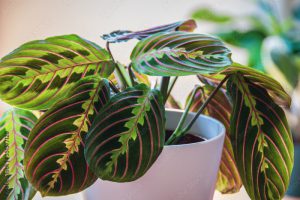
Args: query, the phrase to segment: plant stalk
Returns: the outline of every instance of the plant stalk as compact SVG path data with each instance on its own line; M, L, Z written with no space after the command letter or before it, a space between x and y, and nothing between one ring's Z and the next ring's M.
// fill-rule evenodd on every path
M201 86L196 86L193 91L189 100L186 108L184 112L181 117L177 127L173 133L167 141L166 143L167 145L171 144L175 144L179 139L181 135L182 128L186 120L186 116L187 117L193 101L195 96L198 91L198 90L202 88Z
M178 76L177 76L172 80L171 81L170 86L169 86L166 99L168 99L168 97L169 97L171 93L178 78Z
M164 100L164 103L166 103L167 99L168 88L169 88L170 77L169 76L167 77L162 77L160 85L160 90Z
M109 80L109 84L111 88L115 93L119 93L120 92L118 88L113 84L111 80Z
M110 43L108 42L106 42L106 48L112 59L112 60L115 64L117 72L117 73L114 75L119 76L117 79L119 85L125 87L123 88L127 88L129 86L118 64L115 60L110 49Z
M185 128L182 129L182 125L179 124L177 128L172 135L166 143L167 144L176 144L178 140L182 137L190 130L197 119L206 107L211 100L216 94L229 77L227 75L218 85L208 97L204 103L202 104L200 108L195 115L191 121L187 124ZM186 111L188 113L190 105L189 104L193 101L194 97L193 95L192 95L188 103L188 106L183 115L185 115ZM179 130L178 127L180 126L181 126ZM181 122L182 121L178 122L181 123ZM177 130L178 128L178 131L175 131Z
M130 63L128 67L128 71L131 83L133 86L136 85L135 78L134 79L135 76L132 70L132 64Z
M35 197L36 192L34 188L29 184L26 190L25 191L24 200L29 200L33 199L34 195Z
M216 94L223 85L227 80L230 77L226 76L218 85L208 97L197 112L196 114L186 127L183 130L183 135L190 130L193 125L199 116L203 111L211 100Z

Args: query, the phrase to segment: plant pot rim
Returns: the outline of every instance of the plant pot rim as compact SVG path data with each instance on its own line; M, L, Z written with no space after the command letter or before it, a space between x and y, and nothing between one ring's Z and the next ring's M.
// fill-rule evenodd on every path
M189 147L198 145L203 144L208 144L220 139L221 138L225 135L226 130L224 125L219 121L216 119L206 115L201 114L198 118L197 121L203 120L203 119L212 121L212 122L216 123L218 127L218 131L217 135L211 138L205 138L205 140L200 142L196 142L192 143L175 145L166 145L165 144L164 149L172 149L185 147ZM185 111L183 110L170 108L166 108L167 113L168 112L182 113ZM193 116L197 113L191 112L188 114Z

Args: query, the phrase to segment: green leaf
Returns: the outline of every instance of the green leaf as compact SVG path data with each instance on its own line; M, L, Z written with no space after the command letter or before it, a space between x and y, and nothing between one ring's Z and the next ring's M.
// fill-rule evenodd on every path
M177 31L178 32L164 33L156 34L139 42L134 49L131 55L132 65L134 69L140 73L155 76L180 76L198 74L209 74L218 72L231 65L232 62L230 57L231 53L220 40L207 35L189 33Z
M87 164L84 157L84 141L89 128L100 108L108 101L110 92L107 80L99 78L98 76L93 76L82 79L75 84L65 99L59 102L43 114L29 136L25 151L25 170L26 176L36 189L40 191L43 196L57 196L75 193L83 190L92 184L96 180L96 176L92 173Z
M277 104L288 107L291 105L291 100L290 96L286 93L282 86L276 80L269 76L256 70L251 68L245 67L234 62L233 66L230 67L223 71L222 74L229 75L240 74L247 78L247 79L253 83L254 83L263 88L265 88L268 93Z
M90 167L97 176L104 180L109 180L117 182L126 182L135 180L142 176L152 165L160 154L163 148L165 140L165 123L163 101L161 96L158 90L152 90L143 84L129 88L111 98L110 102L100 111L93 124L86 139L85 153L86 159Z
M30 184L26 179L23 169L24 149L27 139L29 133L37 120L37 119L30 111L26 111L18 109L12 109L3 114L0 123L0 199L13 199L15 200L20 199L25 199L25 196L31 193L35 193L35 191L31 188Z
M192 14L192 18L196 19L197 20L203 20L218 23L225 23L229 22L233 20L230 16L222 14L217 13L217 12L212 10L208 8L202 8L197 10Z
M63 36L51 37L44 40L40 40L29 42L21 46L5 57L0 62L0 99L7 103L15 106L21 108L33 110L43 110L49 108L65 96L67 92L77 81L86 76L95 74L99 74L103 77L107 77L113 72L115 64L107 51L94 44L75 35L67 35Z
M220 166L218 176L216 188L219 192L224 193L235 193L239 191L242 185L242 183L235 161L231 142L229 133L230 131L230 116L232 109L230 104L223 92L224 91L218 91L208 104L205 110L204 109L204 114L208 115L220 121L224 125L226 129L226 133ZM196 94L193 102L191 106L191 112L197 112L201 106L211 93L215 87L207 85L202 90L198 90Z
M125 42L132 39L136 39L140 40L148 37L154 34L163 32L178 31L183 31L192 32L197 26L195 21L193 20L188 20L184 21L181 21L173 23L155 27L148 29L134 32L126 30L120 30L109 33L111 34L106 34L100 37L108 42L113 43Z
M233 112L231 117L230 134L235 158L244 186L252 200L282 199L287 189L289 183L294 160L294 150L292 138L284 111L274 101L263 86L258 84L242 74L237 73L230 76L227 85L227 89L233 102Z

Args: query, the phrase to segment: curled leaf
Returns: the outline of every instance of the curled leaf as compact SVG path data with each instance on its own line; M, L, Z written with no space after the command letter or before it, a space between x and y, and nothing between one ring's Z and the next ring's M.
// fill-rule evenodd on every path
M195 21L190 19L191 20L181 21L165 25L155 27L141 31L131 32L133 31L124 30L120 30L109 33L111 34L106 34L100 37L108 42L112 43L125 42L132 39L136 39L140 40L148 37L154 34L164 32L177 31L181 31L192 32L197 26Z

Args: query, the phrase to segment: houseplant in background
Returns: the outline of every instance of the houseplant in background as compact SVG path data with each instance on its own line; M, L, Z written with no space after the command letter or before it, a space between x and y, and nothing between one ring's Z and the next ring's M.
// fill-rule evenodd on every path
M107 43L106 50L76 35L58 36L26 43L3 58L0 63L0 99L13 106L2 118L0 137L0 152L1 199L31 199L37 190L44 196L54 196L65 195L83 191L100 178L111 196L106 198L111 199L125 187L146 177L153 182L143 183L144 190L135 190L126 194L128 199L138 199L144 195L144 199L154 196L162 200L164 196L175 198L174 193L179 191L184 199L212 199L219 161L221 157L223 140L222 125L212 118L200 116L202 112L221 120L226 126L226 139L220 172L222 176L217 185L222 191L233 192L238 190L242 181L251 199L281 199L287 189L293 164L293 145L285 115L281 106L290 106L290 98L277 81L258 71L232 62L230 50L218 39L208 35L190 33L196 26L193 19L135 32L129 31L116 31L103 36ZM163 176L157 167L175 153L172 158L180 157L174 165L167 166L170 172L179 166L186 166L185 170L179 174L173 173L172 177L182 177L191 173L209 174L211 181L196 180L200 187L183 185L179 188L171 188L171 183L164 185L150 178ZM197 75L203 84L195 87L188 99L185 111L164 110L164 105L177 79L172 77ZM127 67L117 62L113 57L109 47L111 43L125 42L131 39L139 39L131 55L131 62ZM205 151L207 160L203 160L204 171L189 171L192 163L176 163L184 158L195 160L191 155L202 155L197 150L214 143L213 152ZM151 89L146 76L142 74L161 77L161 82ZM165 190L159 193L146 193L146 188ZM31 111L38 111L43 114L38 119ZM199 142L198 136L207 136L207 141ZM196 192L202 188L209 188L201 194ZM194 143L186 145L180 143Z
M242 16L238 17L219 13L207 8L201 8L192 14L195 19L213 22L218 25L217 35L230 44L247 50L249 57L248 62L249 66L270 74L276 78L287 90L292 97L292 105L290 109L286 109L292 132L295 145L295 163L299 163L300 156L299 133L300 129L299 124L300 117L299 94L299 71L300 67L299 44L299 33L300 29L299 24L299 14L300 8L299 2L295 1L281 1L257 0L257 12L253 15ZM295 166L293 172L289 189L287 193L288 195L300 197L299 189L299 167ZM243 25L248 24L247 28L237 26L241 21Z

